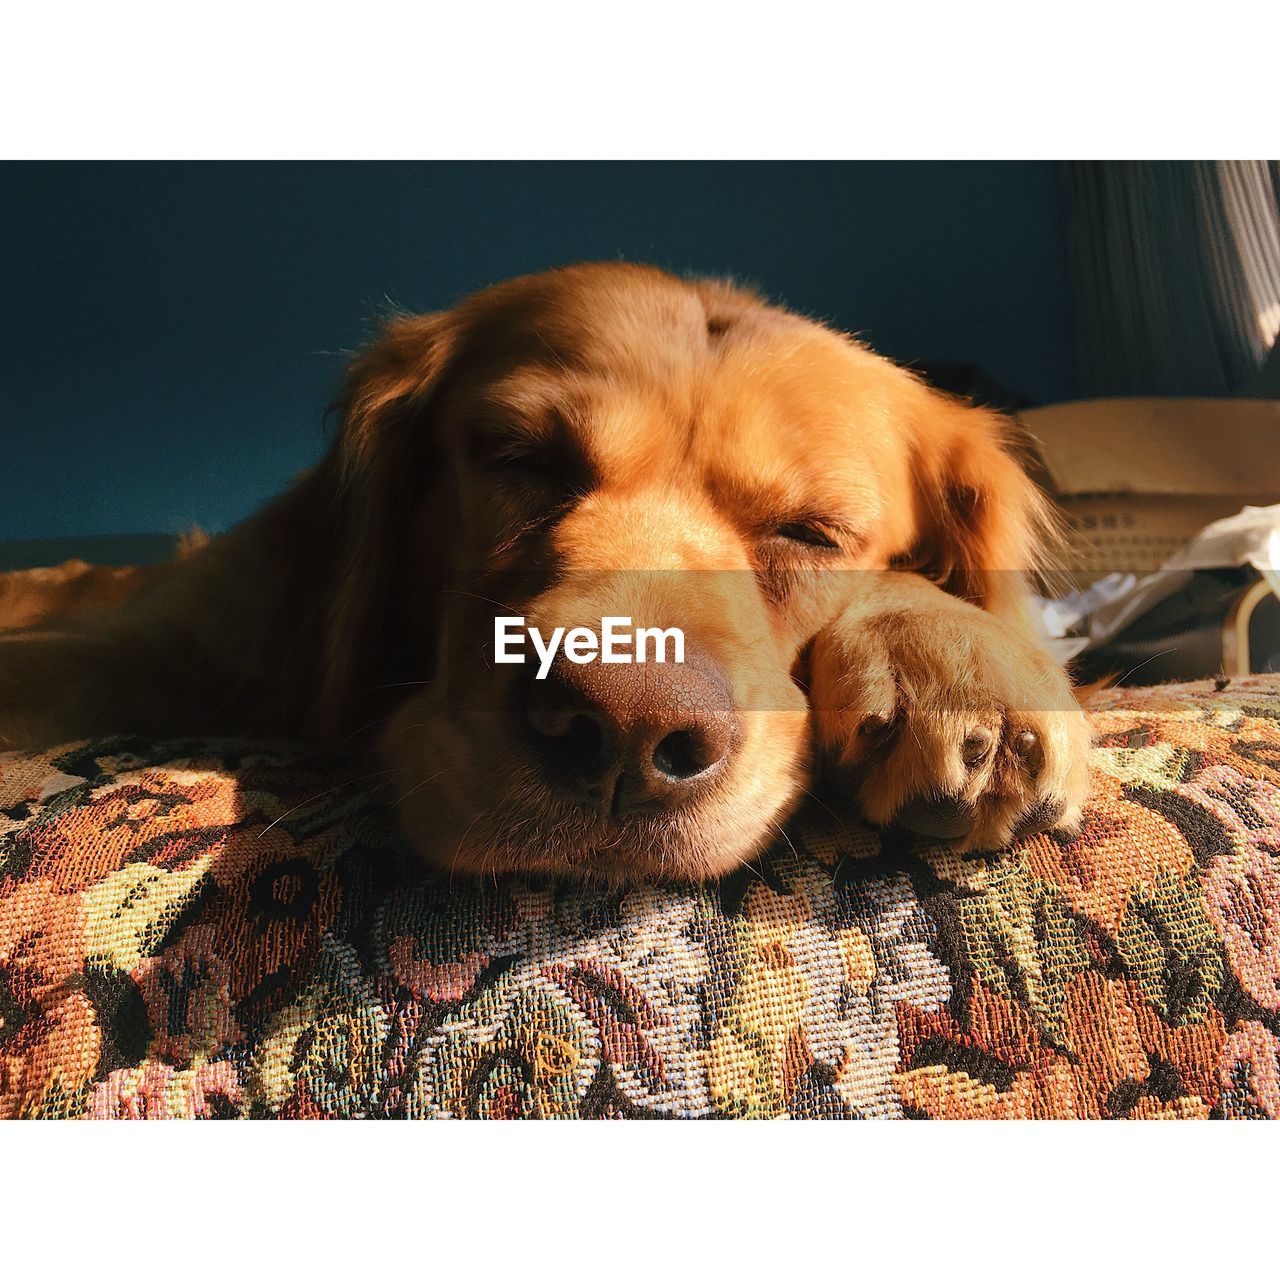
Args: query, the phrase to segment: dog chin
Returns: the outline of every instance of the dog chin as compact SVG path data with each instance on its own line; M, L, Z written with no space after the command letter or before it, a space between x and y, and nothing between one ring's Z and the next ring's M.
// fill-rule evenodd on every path
M553 797L536 798L518 793L494 796L473 814L447 814L438 796L403 794L400 804L401 821L415 846L428 862L446 871L479 875L513 873L564 875L610 883L644 880L690 882L711 879L731 872L759 854L775 835L778 817L761 822L758 811L751 821L729 820L730 805L708 806L713 812L683 811L614 821L585 812Z
M502 873L563 875L613 884L638 880L696 882L718 878L753 860L773 840L796 798L780 788L771 812L726 798L670 813L637 816L616 821L586 811L527 785L492 791L474 806L464 805L458 788L417 787L401 785L398 807L402 826L425 861L445 871L487 876Z

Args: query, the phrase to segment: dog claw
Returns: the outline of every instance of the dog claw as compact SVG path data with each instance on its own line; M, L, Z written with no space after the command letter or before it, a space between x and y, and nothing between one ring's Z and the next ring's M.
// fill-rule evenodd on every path
M858 732L866 736L871 736L882 732L893 723L893 718L872 713L866 716L859 725Z
M969 731L963 742L961 748L961 757L967 768L974 768L985 759L991 747L993 740L993 734L988 728L978 726Z
M1038 735L1033 730L1024 730L1015 737L1014 748L1016 753L1026 766L1032 778L1037 777L1044 764L1044 750Z

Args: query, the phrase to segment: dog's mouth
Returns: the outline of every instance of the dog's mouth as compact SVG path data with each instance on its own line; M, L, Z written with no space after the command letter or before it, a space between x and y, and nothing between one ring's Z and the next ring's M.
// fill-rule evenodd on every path
M701 881L727 874L757 856L772 840L808 776L807 734L796 724L770 741L748 722L734 751L699 773L676 805L652 791L672 783L668 778L634 780L617 767L593 786L549 771L545 757L529 750L519 733L490 739L437 719L423 724L420 710L401 710L385 745L395 770L401 824L427 861L451 872L485 875L509 872L563 875L614 882L640 880ZM690 766L666 762L678 775ZM452 768L439 768L441 761L452 757Z
M690 881L721 875L753 857L767 841L769 828L723 810L710 796L706 803L671 811L617 813L572 801L529 778L511 781L500 795L492 793L467 816L460 834L438 821L424 828L425 805L415 807L411 796L401 810L410 833L431 861L457 871L483 875L498 872L544 873L613 881L643 879Z

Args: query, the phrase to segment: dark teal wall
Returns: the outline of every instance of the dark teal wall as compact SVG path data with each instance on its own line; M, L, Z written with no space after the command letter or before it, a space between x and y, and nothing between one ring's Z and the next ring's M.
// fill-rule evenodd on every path
M419 164L7 164L0 172L0 539L227 526L279 489L323 446L322 411L336 383L343 350L360 342L367 317L388 299L411 308L436 308L494 280L572 260L620 257L751 279L776 298L863 335L887 355L975 360L1000 381L1039 400L1068 397L1074 388L1057 168L1049 163L832 164Z

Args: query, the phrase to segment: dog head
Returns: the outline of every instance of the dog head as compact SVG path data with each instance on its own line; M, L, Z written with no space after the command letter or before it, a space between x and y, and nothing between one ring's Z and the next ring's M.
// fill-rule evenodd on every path
M353 366L341 403L342 429L324 469L338 495L340 563L329 622L322 704L334 727L370 718L371 690L395 701L380 729L407 828L430 860L469 871L519 869L686 878L720 875L759 851L808 784L812 761L803 663L808 641L849 603L862 571L909 564L965 598L994 607L1034 542L1035 492L1008 449L1002 421L939 395L850 339L720 282L683 281L649 268L595 264L519 279L478 294L447 313L394 320ZM684 662L577 662L563 644L552 660L497 662L494 619L516 617L545 637L615 618L684 633Z

